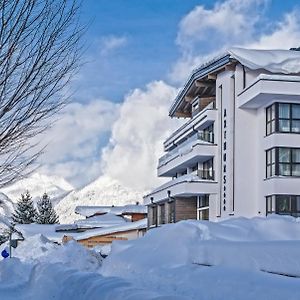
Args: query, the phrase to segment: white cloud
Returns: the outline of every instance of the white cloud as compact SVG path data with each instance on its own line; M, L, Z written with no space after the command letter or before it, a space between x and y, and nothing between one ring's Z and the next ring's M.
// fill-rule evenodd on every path
M177 42L184 51L192 51L196 42L205 42L206 46L219 47L230 42L237 41L239 42L247 40L253 36L254 26L259 19L259 15L258 10L262 9L267 2L266 0L228 0L224 2L217 2L212 9L207 9L203 6L197 6L181 20L178 33Z
M213 57L223 52L227 49L233 46L237 46L261 49L272 49L298 47L300 39L300 29L299 10L297 9L291 12L284 14L280 20L270 21L265 18L265 14L269 1L267 0L229 0L222 2L217 2L212 9L207 9L203 6L197 6L183 18L179 25L179 29L177 39L177 43L183 53L174 65L170 74L170 79L174 82L182 83L188 76L192 70Z
M294 47L300 47L300 21L299 17L300 11L296 8L293 12L288 13L283 16L283 20L276 23L272 32L258 36L258 37L249 43L246 43L246 47L257 49L283 49L281 48L288 49Z
M257 24L263 20L262 13L265 9L269 1L267 0L229 0L222 2L217 2L210 10L202 6L197 6L181 20L177 37L177 43L181 50L182 54L180 58L175 64L171 72L170 77L174 82L181 82L188 76L192 69L200 65L201 63L223 51L233 45L242 45L254 39L257 29Z
M137 89L127 96L120 110L120 116L113 126L111 139L109 145L104 149L103 156L103 161L104 173L118 180L126 186L140 190L149 190L161 182L157 177L156 170L158 159L163 153L163 141L174 129L178 127L178 120L171 120L168 116L168 109L177 92L175 88L161 81L158 81L148 84L145 90Z
M119 104L115 104L111 102L103 100L96 100L86 104L73 103L66 107L60 118L45 134L43 138L43 142L48 144L47 148L40 161L43 166L41 171L47 174L54 174L62 176L75 184L79 184L86 183L94 178L101 173L99 148L101 144L105 143L102 138L106 135L110 135L112 125L117 118L119 111Z
M101 39L100 42L100 51L101 55L105 55L109 54L115 50L124 47L127 43L128 41L126 37L124 36L117 36L109 35L111 36L106 36Z

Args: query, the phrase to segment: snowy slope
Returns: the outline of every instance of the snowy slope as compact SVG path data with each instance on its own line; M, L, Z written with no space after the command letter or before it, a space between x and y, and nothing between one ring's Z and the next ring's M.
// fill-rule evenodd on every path
M37 173L35 173L29 177L22 179L15 183L10 186L4 188L0 191L9 197L12 201L16 203L20 197L20 195L28 190L33 198L34 201L36 201L42 196L44 192L47 192L51 199L54 204L67 194L75 188L62 177L54 176L49 176Z
M135 191L135 190L122 186L118 181L106 176L102 176L98 178L98 179L81 189L70 193L57 204L55 208L60 217L60 223L70 223L77 219L81 217L75 214L75 207L81 205L86 205L84 206L93 205L116 205L135 204L138 200L138 202L142 203L144 192Z

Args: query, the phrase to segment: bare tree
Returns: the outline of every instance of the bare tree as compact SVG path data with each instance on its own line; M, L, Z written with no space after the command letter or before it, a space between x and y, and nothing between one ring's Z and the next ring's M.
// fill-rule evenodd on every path
M17 179L30 171L32 164L41 152L37 144L32 144L31 139L42 132L49 126L52 116L58 112L66 103L66 96L65 89L78 67L81 50L79 43L83 28L79 24L79 5L76 0L0 0L0 187Z

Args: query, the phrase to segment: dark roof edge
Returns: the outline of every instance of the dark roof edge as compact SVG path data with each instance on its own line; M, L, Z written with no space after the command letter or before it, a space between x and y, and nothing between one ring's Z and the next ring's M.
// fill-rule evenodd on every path
M171 106L169 111L169 115L170 117L174 116L175 111L183 98L186 94L188 90L195 80L200 79L204 77L210 73L213 72L227 64L233 59L231 55L227 53L214 59L204 64L200 67L194 70L188 79L184 86L176 97Z

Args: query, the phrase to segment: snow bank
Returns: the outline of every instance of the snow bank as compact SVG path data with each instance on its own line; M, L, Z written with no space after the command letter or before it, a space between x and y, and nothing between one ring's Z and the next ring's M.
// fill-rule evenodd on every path
M228 52L232 57L236 59L242 64L254 70L257 69L263 69L273 73L293 74L300 73L300 51L282 50L260 50L237 48L231 48Z
M0 299L13 300L17 299L28 300L72 299L77 300L96 299L127 300L125 299L138 300L143 299L148 300L187 299L189 298L162 296L156 292L136 286L132 283L120 278L106 278L98 273L101 261L98 255L92 251L88 250L75 242L70 242L63 246L55 245L41 235L36 235L29 238L20 245L13 254L13 258L0 261Z
M189 299L186 297L160 297L158 293L154 291L145 290L142 288L138 288L130 283L120 278L106 278L96 273L78 271L60 264L44 264L30 265L21 262L17 259L2 261L0 264L0 281L1 279L0 291L1 299L10 300L20 299L25 300L51 300L55 299L62 300L68 299L79 300L95 299L118 300L166 300Z
M215 223L204 221L185 221L151 230L142 238L137 240L113 242L111 249L98 249L109 255L102 263L95 253L73 242L63 246L55 245L41 235L29 237L15 251L16 258L0 260L0 298L7 300L17 299L32 300L68 299L81 300L85 299L126 300L219 300L223 299L242 300L299 300L300 290L300 279L271 274L266 272L274 272L299 276L300 220L289 217L270 217L249 219L241 218Z
M16 230L22 234L25 239L27 239L33 236L40 234L52 241L59 243L61 244L63 236L67 233L63 232L56 232L56 227L60 225L54 224L37 224L33 223L35 224L17 224L15 227Z
M19 243L18 247L12 252L13 256L19 259L24 262L38 263L60 263L73 268L83 271L96 271L100 267L102 259L100 255L95 252L88 249L73 241L71 241L64 245L59 245L55 244L42 235L40 234L29 237L23 242Z
M103 274L123 276L129 270L139 273L143 273L148 270L159 268L172 268L176 266L191 264L236 267L241 269L260 270L283 273L300 276L300 263L298 259L298 254L300 247L300 221L291 217L273 217L269 218L257 218L251 219L239 218L218 223L203 221L185 221L174 224L166 225L160 228L151 230L142 239L121 243L117 242L112 245L112 252L103 265Z

